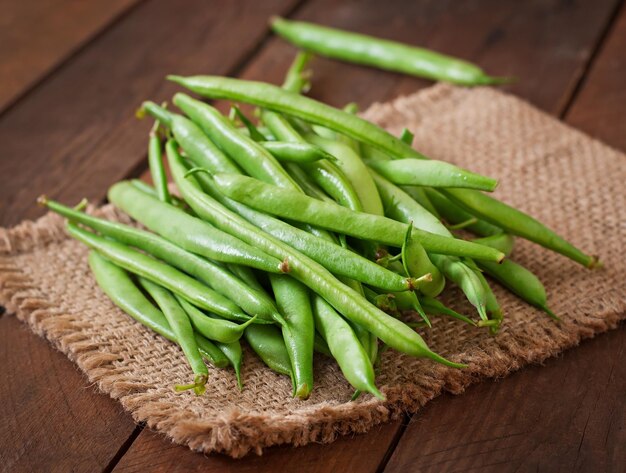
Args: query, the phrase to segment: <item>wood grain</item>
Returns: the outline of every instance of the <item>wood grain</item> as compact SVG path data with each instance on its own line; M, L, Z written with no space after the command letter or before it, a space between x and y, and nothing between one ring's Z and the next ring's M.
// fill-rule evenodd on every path
M626 391L626 366L621 360L626 352L626 326L622 324L621 328L601 336L563 354L561 358L547 361L545 365L526 368L501 381L484 382L470 388L461 396L445 395L433 401L412 418L385 470L390 473L403 472L478 471L482 472L579 471L598 472L623 471L626 454L626 403L623 396Z
M338 2L323 0L308 3L298 11L294 18L306 20L426 46L475 61L494 74L518 76L520 81L511 87L512 91L556 114L560 113L568 99L615 6L615 2L567 4L556 2L540 2L520 4L511 2L447 2L435 1L413 2ZM190 463L182 463L192 471L203 468L209 471L255 465L258 471L292 471L284 465L301 465L296 471L342 471L329 468L326 462L332 461L345 466L366 451L360 445L388 445L394 438L375 430L358 438L358 444L348 448L325 447L325 462L320 466L318 448L293 449L286 447L273 449L263 462L255 460L236 460L185 453L185 447L174 447L165 439L147 430L141 433L120 464L122 471L138 471L144 464L146 456L167 467L177 464L179 458L190 458ZM323 59L316 59L311 64L314 74L311 96L338 106L354 100L364 107L375 101L385 101L427 86L432 83L395 74ZM281 83L284 72L293 58L296 49L273 37L241 74L246 78ZM385 448L376 451L379 464L384 460ZM455 408L454 415L459 417L464 413ZM228 104L222 103L220 108L225 110ZM374 456L367 460L375 463ZM539 39L544 43L538 48Z
M143 100L149 98L159 101L170 98L176 88L163 78L173 71L181 74L202 73L227 74L251 53L267 32L267 19L271 14L285 12L295 4L295 0L275 0L263 2L245 1L238 2L226 1L207 3L201 0L189 0L183 5L165 0L155 0L140 5L113 27L102 37L0 118L0 141L3 145L0 175L12 177L0 187L0 223L5 225L41 215L43 211L34 205L35 197L43 192L63 201L71 202L81 198L100 199L110 184L128 175L144 158L149 121L138 122L133 114Z
M140 0L116 0L89 2L81 0L37 0L37 2L0 0L0 56L2 63L0 70L0 112L40 80L52 69L77 50L103 29Z
M0 431L0 471L13 472L56 472L79 471L90 472L102 470L113 457L122 443L131 433L135 427L132 420L112 398L98 394L97 390L65 355L51 348L48 342L35 335L11 314L0 315L0 352L2 379L0 386L0 417L2 424Z
M115 473L121 473L141 471L161 472L250 473L262 471L289 472L345 472L374 473L385 454L388 446L399 432L401 427L401 420L375 427L369 434L340 438L332 444L311 444L298 448L275 447L266 450L261 457L253 454L237 461L221 455L205 456L180 446L165 441L161 435L148 430L144 430L114 470Z

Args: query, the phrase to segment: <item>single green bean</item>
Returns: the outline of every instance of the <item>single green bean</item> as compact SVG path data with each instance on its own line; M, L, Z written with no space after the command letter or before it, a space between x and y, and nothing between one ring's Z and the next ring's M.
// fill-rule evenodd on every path
M216 344L219 349L228 360L230 364L234 369L238 387L240 391L243 389L241 374L241 367L243 355L241 345L239 341L235 341L227 344L218 342Z
M170 205L164 203L140 191L126 180L113 185L109 190L108 197L113 204L150 229L189 252L196 253L216 261L240 264L271 272L282 272L280 268L281 262L235 237L212 226Z
M558 321L558 317L551 311L547 305L547 298L545 288L539 279L532 272L520 265L510 260L506 260L507 264L503 266L479 263L479 265L486 273L523 300L547 313L551 317Z
M390 161L367 160L366 164L397 185L464 188L483 190L491 192L497 187L497 180L468 171L442 161L432 161L412 159L408 158Z
M70 235L98 252L105 257L124 269L153 282L183 297L197 306L228 318L243 318L247 317L235 303L209 288L191 277L164 263L115 241L109 240L82 229L72 223L68 223L67 228Z
M306 143L275 141L263 141L258 143L273 155L279 162L309 163L321 160L329 160L335 163L337 160L334 156L324 151L321 147Z
M508 257L511 253L513 249L514 245L514 238L512 235L505 233L498 233L500 234L493 235L486 237L474 239L472 241L494 248L502 252Z
M139 277L138 280L140 284L150 295L162 311L177 339L195 375L194 383L190 385L179 385L175 387L177 391L193 389L196 395L200 395L204 393L206 389L205 385L208 379L208 369L204 363L195 340L193 328L187 315L178 303L173 294L164 288L146 279Z
M282 329L284 339L291 363L294 379L296 396L302 399L307 399L313 387L313 358L315 330L310 300L307 288L296 280L286 275L269 275L270 281L273 288L278 306L286 322Z
M288 353L280 331L275 327L267 325L251 325L244 331L244 337L253 350L269 368L278 373L290 376L293 380L293 373Z
M469 318L449 308L442 303L438 300L434 298L425 297L421 297L420 302L425 311L432 314L445 315L456 319L464 322L475 327L476 323Z
M201 257L182 249L159 236L143 230L91 216L45 198L40 198L39 202L55 212L66 217L72 221L85 225L99 232L103 235L140 249L193 276L221 294L232 300L236 300L242 309L251 316L258 315L263 321L268 322L280 318L277 308L271 298L261 289L250 287L248 282L245 282L234 276L226 269ZM248 321L249 317L237 320L243 322Z
M143 294L135 285L126 271L98 254L94 251L90 251L88 259L89 265L100 288L110 298L113 303L138 322L167 339L178 344L176 336L162 312L157 309ZM217 346L196 332L194 336L200 352L205 359L218 368L222 368L228 365L228 361Z
M154 127L152 129L149 136L148 157L149 167L153 183L157 192L159 199L167 203L171 203L171 199L168 187L167 180L163 164L162 151L162 144L158 132L159 122L155 121Z
M175 143L169 142L167 146L169 164L175 181L185 199L198 214L225 230L233 232L249 243L257 246L270 254L287 253L288 263L291 270L291 275L302 282L314 292L320 295L334 307L349 319L362 325L388 345L404 353L420 357L427 357L452 367L462 367L466 365L451 362L431 351L419 335L401 322L394 319L370 304L366 299L338 281L322 266L267 233L259 232L257 228L238 215L229 210L201 190L199 185L192 176L185 177L187 170L182 159L177 152Z
M265 141L265 136L259 132L258 128L248 119L238 106L234 105L231 108L231 114L234 113L234 117L238 118L246 128L248 132L248 137L256 142L261 142ZM233 121L232 117L230 121Z
M465 85L480 85L506 82L510 79L490 77L480 68L474 64L433 51L393 41L322 26L313 23L287 20L279 17L272 17L271 26L274 32L301 49L332 58L430 79Z
M223 343L231 343L239 340L243 334L246 327L253 323L256 316L242 324L236 324L227 320L220 319L204 313L181 297L176 295L176 298L179 304L187 314L190 321L196 331L211 340Z
M418 278L430 273L430 279L421 284L419 289L421 293L428 296L435 297L441 293L445 286L445 279L437 267L432 263L423 247L417 239L411 237L413 226L409 223L402 249L402 262L407 275L411 277Z
M300 193L270 185L246 176L220 173L213 176L216 185L223 194L232 199L258 210L285 218L309 224L355 237L399 247L403 246L407 225L384 217L358 212L333 204L320 201ZM483 259L499 262L504 258L503 254L496 250L484 246L415 229L413 235L429 252Z
M289 68L282 86L283 88L297 93L306 92L310 86L308 74L305 70L305 68L312 57L310 53L299 51Z
M313 299L313 312L317 329L327 343L330 350L346 379L355 389L367 392L382 400L386 399L376 387L374 371L368 354L365 350L348 323L323 299L316 295Z

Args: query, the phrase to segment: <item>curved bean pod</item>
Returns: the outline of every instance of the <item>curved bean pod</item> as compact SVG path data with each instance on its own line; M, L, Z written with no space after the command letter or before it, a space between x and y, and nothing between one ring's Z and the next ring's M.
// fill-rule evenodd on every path
M253 350L269 368L280 374L288 375L293 381L293 373L288 353L280 331L276 327L268 325L251 325L244 331L244 337Z
M365 350L349 324L323 299L316 295L313 299L313 312L315 319L315 324L322 337L327 342L329 349L349 383L357 390L368 392L382 400L386 399L376 387L374 371L368 354Z

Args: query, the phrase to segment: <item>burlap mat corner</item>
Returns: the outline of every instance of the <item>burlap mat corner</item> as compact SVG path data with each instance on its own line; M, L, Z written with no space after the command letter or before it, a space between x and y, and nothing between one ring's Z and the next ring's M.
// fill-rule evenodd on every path
M65 235L62 218L49 214L34 222L24 222L10 229L0 229L0 303L71 358L102 391L119 400L134 418L197 451L225 453L236 458L278 444L304 445L310 442L328 442L345 433L361 433L406 411L413 412L445 390L460 394L469 384L486 377L502 376L529 363L540 362L589 337L615 327L626 315L626 288L622 279L626 266L622 253L626 233L626 197L623 184L626 180L626 156L570 128L519 99L490 88L467 89L442 84L386 104L374 104L364 115L396 134L405 126L415 133L415 146L424 153L501 179L498 196L538 217L588 252L600 255L607 267L593 272L527 242L519 241L512 257L537 273L546 284L552 308L563 320L558 324L496 286L496 292L506 312L506 324L496 337L447 319L435 319L433 329L424 336L435 350L471 365L467 370L454 370L392 352L385 352L377 381L388 400L384 403L367 396L350 403L351 390L332 361L316 358L316 388L308 402L290 398L290 381L270 371L247 351L243 374L246 388L238 393L231 371L210 369L210 388L204 397L173 393L172 385L191 376L180 349L140 326L112 305L96 286L87 268L85 248ZM446 289L446 302L464 312L472 313L456 289ZM108 218L128 221L109 205L95 211Z

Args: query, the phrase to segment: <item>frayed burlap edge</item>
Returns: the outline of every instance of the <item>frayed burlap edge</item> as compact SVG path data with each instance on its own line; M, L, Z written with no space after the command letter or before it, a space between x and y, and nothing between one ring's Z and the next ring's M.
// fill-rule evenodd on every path
M296 415L276 416L232 410L216 421L202 422L167 404L159 405L154 393L146 392L145 385L128 376L124 368L116 365L117 355L102 350L101 346L82 334L80 324L72 315L63 313L33 283L24 269L13 263L13 256L68 239L61 218L49 214L34 222L25 222L11 229L0 229L0 302L21 320L27 322L34 332L51 341L55 347L72 359L103 392L120 401L137 422L144 422L150 427L165 434L176 443L185 444L196 451L221 452L238 458L252 451L260 454L265 447L283 444L302 445L312 442L330 443L340 435L366 432L373 426L397 417L406 412L413 413L431 399L445 391L460 394L471 384L485 378L501 377L529 363L540 363L587 338L616 327L626 316L623 309L615 310L615 293L601 305L607 309L555 325L547 325L542 335L528 339L504 336L490 347L489 354L476 350L461 357L470 367L465 370L455 370L425 362L424 375L419 384L407 384L400 387L382 387L388 401L381 402L371 398L357 403L349 402L337 405L318 406L309 412L304 409ZM108 218L120 219L120 215L109 205L97 211ZM437 94L437 88L424 93ZM622 300L626 298L622 288Z

